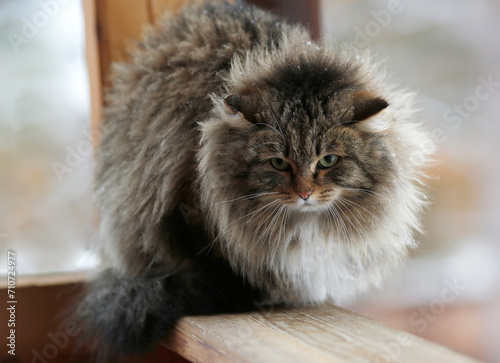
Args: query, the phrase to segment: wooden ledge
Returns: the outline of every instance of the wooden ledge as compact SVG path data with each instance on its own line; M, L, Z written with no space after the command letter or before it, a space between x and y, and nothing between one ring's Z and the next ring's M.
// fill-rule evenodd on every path
M42 273L35 274L19 275L16 276L16 288L36 287L55 286L82 283L86 281L91 275L91 271L80 270L82 271L66 271ZM0 281L0 289L5 289L8 287L6 278Z
M182 318L173 334L163 345L192 362L298 362L302 363L315 362L403 362L407 363L480 362L459 354L451 350L413 335L386 327L379 323L350 311L332 305L297 309L277 309L273 311L228 315L188 317Z

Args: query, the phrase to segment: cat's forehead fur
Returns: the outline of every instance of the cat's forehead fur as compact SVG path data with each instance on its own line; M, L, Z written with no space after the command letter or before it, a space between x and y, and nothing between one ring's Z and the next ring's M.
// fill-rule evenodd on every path
M335 126L353 118L353 93L362 90L368 90L374 94L379 95L371 76L364 65L356 62L352 54L341 54L333 52L323 45L314 43L301 32L293 32L284 36L279 48L274 47L269 49L251 52L242 60L234 58L226 88L226 93L233 93L252 100L255 116L255 123L270 125L264 137L260 135L256 141L261 143L265 141L269 144L273 141L275 150L298 161L306 162L325 151L336 134Z
M270 107L282 114L296 115L300 114L316 120L328 112L330 117L341 111L345 113L345 108L352 106L351 101L353 92L362 90L370 92L375 96L386 97L378 86L377 74L384 75L369 62L369 54L356 55L349 51L339 52L331 49L324 44L311 41L303 32L296 29L281 35L282 39L278 48L274 45L263 50L250 51L244 58L234 57L226 85L226 92L253 96L259 99L265 99Z

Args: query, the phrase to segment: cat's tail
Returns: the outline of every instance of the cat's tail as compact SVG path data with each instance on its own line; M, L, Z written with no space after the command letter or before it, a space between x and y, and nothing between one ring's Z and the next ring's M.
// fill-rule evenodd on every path
M99 361L110 361L109 357L142 356L152 349L155 343L163 339L179 318L185 315L193 315L236 312L241 312L255 309L260 298L260 291L253 288L241 277L233 273L229 266L223 263L214 263L204 267L199 264L196 269L188 269L164 275L141 277L133 277L121 276L111 269L104 270L89 285L85 297L77 308L76 314L86 328L88 340L98 342Z
M173 291L178 291L179 276L159 276L143 278L118 276L113 270L107 269L100 273L89 285L85 297L77 308L76 314L85 326L87 334L87 339L97 342L98 351L100 356L98 360L105 361L107 357L120 357L134 355L139 356L145 354L158 340L162 339L168 330L181 316L185 315L184 308L187 305L181 293L169 293Z

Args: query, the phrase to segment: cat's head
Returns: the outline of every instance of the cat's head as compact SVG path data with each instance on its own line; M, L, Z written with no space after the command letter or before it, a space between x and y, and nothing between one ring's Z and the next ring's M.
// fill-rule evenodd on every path
M233 230L246 229L247 236L269 236L269 243L278 243L272 234L280 227L311 216L321 222L324 229L352 244L357 239L367 244L372 237L382 242L395 239L411 241L411 230L418 226L418 214L424 204L420 190L421 168L427 163L429 151L424 146L426 138L413 121L408 99L394 94L389 87L378 84L370 68L355 60L337 57L308 42L304 46L288 47L286 51L277 50L250 55L245 61L234 61L225 94L213 96L214 106L212 118L201 123L202 139L198 157L203 208L216 233L235 233L225 238L244 238Z
M316 262L329 272L322 276L337 288L347 284L349 294L380 283L382 279L402 258L413 244L413 231L419 228L419 215L427 200L422 190L425 168L434 149L432 141L415 120L410 93L393 89L369 59L326 50L323 45L318 46L299 33L285 39L278 48L250 52L244 59L235 58L222 94L211 95L214 105L211 117L201 122L201 146L198 152L198 166L202 212L217 245L232 265L255 284L260 285L267 279L283 286L284 291L301 277L310 282L307 266L315 268Z
M318 74L324 78L319 78L314 69L307 69L307 63L283 71L285 79L273 84L268 80L227 96L223 99L226 114L233 118L242 138L237 144L245 143L243 148L234 147L232 158L238 158L231 168L237 175L244 172L246 177L239 182L240 190L259 195L262 200L275 200L291 209L304 212L326 210L335 199L345 194L352 195L364 194L375 189L390 176L391 164L388 149L379 138L356 128L355 124L366 120L384 110L389 105L385 100L364 90L351 87L346 90L330 87L326 89L310 90L328 78L333 78L327 69ZM296 82L294 89L286 89Z
M217 183L221 186L221 199L213 202L242 198L238 206L274 202L274 209L283 205L293 211L308 212L326 211L337 199L352 196L362 199L368 198L380 187L387 187L394 165L389 148L381 135L369 132L358 124L366 123L390 106L382 96L366 89L356 76L356 68L343 65L321 58L314 61L297 57L289 62L278 64L269 72L245 79L241 79L223 97L214 97L217 121L204 124L204 141L216 140L210 152L210 168L223 178Z

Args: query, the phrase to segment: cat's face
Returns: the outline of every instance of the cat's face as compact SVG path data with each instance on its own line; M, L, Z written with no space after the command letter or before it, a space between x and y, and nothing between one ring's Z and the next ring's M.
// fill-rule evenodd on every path
M362 141L356 133L341 127L332 127L329 131L319 130L300 122L300 115L298 119L278 127L270 125L264 127L250 136L248 146L248 155L246 161L249 165L248 186L254 186L257 193L262 193L262 199L269 200L275 199L289 207L299 211L317 211L325 208L335 200L340 194L342 189L368 189L371 185L369 178L363 171L363 166L356 163L359 159L354 153L361 148Z
M232 141L236 142L230 159L236 157L239 162L233 162L228 173L246 177L234 179L241 191L241 197L249 196L263 203L273 203L274 209L282 205L295 211L306 212L315 212L327 210L336 202L341 204L356 203L349 199L362 199L369 198L390 174L391 167L388 153L380 137L357 128L354 121L370 117L384 109L388 105L385 101L367 94L349 92L328 103L312 98L303 102L279 102L284 97L267 95L267 99L262 99L262 94L244 96L233 94L225 98L225 105L228 111L241 119L236 121L242 124L241 134Z

